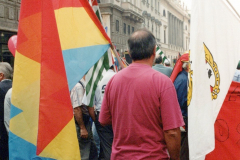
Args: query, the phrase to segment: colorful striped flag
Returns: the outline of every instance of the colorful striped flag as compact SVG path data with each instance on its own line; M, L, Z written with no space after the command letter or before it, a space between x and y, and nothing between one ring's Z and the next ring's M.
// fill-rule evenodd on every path
M110 40L104 30L90 6L86 0L56 0L52 1L40 0L21 0L21 11L18 32L18 38L14 70L15 68L13 84L11 113L9 139L9 145L10 159L80 159L80 154L73 114L73 111L70 99L69 91L87 71L105 52L109 47Z
M104 71L104 70L108 70L112 64L112 60L111 52L106 51L104 55L95 63L87 73L85 79L86 77L86 90L87 104L86 105L93 107L94 105L94 99L95 91ZM89 0L90 5L92 5L92 8L97 16L100 22L102 22L102 19L99 7L97 1L98 0Z
M164 53L163 52L157 44L156 47L156 55L161 55L162 59L162 62L166 61L164 60L168 58L164 55Z

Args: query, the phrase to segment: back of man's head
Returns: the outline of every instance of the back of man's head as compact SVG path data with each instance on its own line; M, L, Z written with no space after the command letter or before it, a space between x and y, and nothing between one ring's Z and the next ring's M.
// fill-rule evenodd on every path
M1 72L4 76L4 79L12 79L12 76L13 72L12 68L9 63L5 62L0 62L0 74Z
M151 57L154 51L154 49L156 45L156 41L154 36L151 32L146 29L140 29L133 33L128 40L128 44L129 50L130 55L133 60L134 61L138 60L147 59Z
M160 55L158 55L155 60L156 65L157 64L161 64L162 62L162 56Z

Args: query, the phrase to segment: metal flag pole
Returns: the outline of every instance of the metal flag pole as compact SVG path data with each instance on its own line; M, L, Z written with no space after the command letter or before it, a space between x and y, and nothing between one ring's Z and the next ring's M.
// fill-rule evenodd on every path
M233 6L229 1L230 0L226 0L231 7L240 19L240 16L236 10Z
M123 70L123 68L125 68L116 50L112 43L110 45L112 50L116 57L118 61L118 62Z

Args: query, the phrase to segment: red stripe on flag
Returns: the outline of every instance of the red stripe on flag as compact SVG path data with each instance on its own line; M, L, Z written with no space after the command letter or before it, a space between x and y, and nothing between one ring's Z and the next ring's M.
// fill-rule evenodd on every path
M104 29L101 23L94 12L88 1L89 0L79 0L82 5L85 9L88 14L98 28L106 39L107 39L110 44L111 42L111 41Z
M39 155L44 149L61 131L69 122L73 117L73 111L70 99L70 96L68 88L67 80L62 53L59 37L57 30L57 26L54 13L53 7L51 1L45 0L47 1L43 1L42 8L42 51L41 62L40 95L39 118L39 125L37 145L37 154Z
M97 0L93 0L92 3L93 6L98 6L98 4Z
M230 87L226 96L223 104L214 125L215 131L215 148L212 152L207 155L206 156L205 160L211 160L215 159L220 160L235 160L239 159L240 155L239 149L240 143L240 106L240 83L236 82L233 81Z
M25 5L21 5L20 17L18 29L17 51L23 55L39 63L40 63L41 57L40 48L41 50L41 45L40 41L41 37L41 0L25 0L23 4Z
M67 7L83 7L81 3L80 4L79 0L52 0L53 4L53 6L54 10Z

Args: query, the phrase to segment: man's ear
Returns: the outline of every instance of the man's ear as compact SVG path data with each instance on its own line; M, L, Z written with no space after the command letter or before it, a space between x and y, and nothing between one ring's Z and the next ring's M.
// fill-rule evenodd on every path
M153 51L153 54L155 58L156 56L156 44Z
M0 73L0 80L1 82L4 78L4 74L2 73Z

